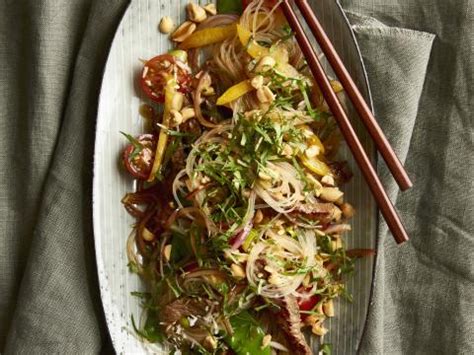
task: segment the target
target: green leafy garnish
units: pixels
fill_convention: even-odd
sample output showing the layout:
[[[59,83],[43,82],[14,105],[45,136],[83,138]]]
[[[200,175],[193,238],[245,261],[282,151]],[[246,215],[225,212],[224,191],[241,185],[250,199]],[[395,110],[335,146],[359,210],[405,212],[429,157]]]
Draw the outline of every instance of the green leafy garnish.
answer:
[[[131,294],[132,296],[137,297],[143,300],[148,300],[151,296],[152,295],[148,292],[144,292],[132,291]]]
[[[321,344],[320,348],[320,352],[325,355],[331,355],[332,351],[332,344],[328,343],[323,343],[325,344]]]
[[[125,136],[130,143],[131,143],[134,148],[134,149],[130,155],[130,160],[132,160],[137,156],[141,153],[140,152],[144,149],[144,147],[137,139],[130,135],[126,133],[122,132],[119,132],[124,136]]]
[[[285,34],[281,39],[283,41],[285,41],[293,37],[293,32],[291,28],[288,24],[285,24],[282,29]]]
[[[139,269],[136,263],[131,261],[127,264],[127,268],[128,267],[130,272],[135,273],[139,273]]]
[[[257,354],[262,355],[271,355],[271,349],[269,345],[263,348],[262,344],[265,333],[256,320],[249,312],[245,311],[230,318],[230,322],[234,331],[233,336],[228,336],[224,339],[227,343],[237,355]]]
[[[219,14],[236,14],[240,15],[242,13],[243,9],[242,5],[242,1],[238,0],[218,0],[217,3],[217,10]]]
[[[144,329],[139,329],[136,324],[132,314],[131,319],[132,325],[136,333],[143,338],[153,343],[165,341],[165,337],[161,331],[156,312],[150,310],[148,312],[147,319],[143,328]]]

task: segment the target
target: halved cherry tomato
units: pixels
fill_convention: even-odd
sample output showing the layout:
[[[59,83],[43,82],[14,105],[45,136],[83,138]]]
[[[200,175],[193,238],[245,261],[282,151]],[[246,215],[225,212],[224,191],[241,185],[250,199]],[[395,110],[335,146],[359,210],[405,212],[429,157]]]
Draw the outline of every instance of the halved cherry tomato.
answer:
[[[310,288],[305,288],[302,286],[297,290],[302,294],[306,293],[306,295],[297,298],[297,302],[300,311],[312,311],[321,299],[321,296],[317,294],[309,294]],[[300,315],[301,319],[303,320],[309,315],[304,313]]]
[[[299,307],[300,311],[311,311],[317,304],[321,299],[322,298],[318,295],[309,295],[306,297],[302,298],[298,298],[297,302]]]
[[[309,296],[306,298],[302,298],[298,299],[298,304],[300,311],[309,311],[313,310],[316,305],[320,302],[321,298],[319,295],[311,295],[313,296]],[[303,322],[308,316],[308,314],[304,313],[300,313],[300,317]]]
[[[156,146],[156,138],[151,134],[145,134],[137,137],[135,143],[131,143],[127,145],[123,152],[123,161],[124,165],[130,174],[137,179],[146,180],[150,173],[153,164]]]
[[[173,55],[167,54],[162,54],[151,59],[146,62],[141,73],[140,82],[141,90],[151,99],[156,102],[163,103],[164,101],[164,88],[167,82],[167,78],[171,76],[176,78],[179,86],[178,91],[185,93],[190,91],[189,85],[191,81],[191,77],[186,65]]]

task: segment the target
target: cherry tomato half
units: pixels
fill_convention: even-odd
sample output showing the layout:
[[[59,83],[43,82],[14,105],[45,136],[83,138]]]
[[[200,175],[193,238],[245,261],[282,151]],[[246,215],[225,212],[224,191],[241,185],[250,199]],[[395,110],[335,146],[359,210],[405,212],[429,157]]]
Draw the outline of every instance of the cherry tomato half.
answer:
[[[322,296],[308,293],[304,296],[300,297],[297,298],[297,303],[300,311],[312,311],[316,305],[320,302]],[[304,321],[308,316],[308,314],[304,313],[300,314],[301,320]],[[302,286],[299,291],[302,293],[306,291],[307,293],[310,289],[304,289]]]
[[[317,304],[321,299],[322,298],[318,295],[309,295],[306,297],[302,298],[298,298],[297,302],[298,302],[299,309],[302,311],[311,311]]]
[[[152,100],[156,102],[163,103],[164,101],[164,90],[167,79],[170,75],[175,76],[180,87],[179,87],[178,91],[185,93],[189,92],[190,90],[189,84],[191,80],[190,73],[186,65],[174,56],[168,54],[164,54],[155,57],[147,61],[144,65],[140,78],[140,85],[143,92]]]
[[[145,134],[137,137],[135,141],[126,146],[123,152],[123,161],[124,165],[130,174],[137,179],[146,180],[150,173],[153,164],[156,145],[156,138],[151,134]]]

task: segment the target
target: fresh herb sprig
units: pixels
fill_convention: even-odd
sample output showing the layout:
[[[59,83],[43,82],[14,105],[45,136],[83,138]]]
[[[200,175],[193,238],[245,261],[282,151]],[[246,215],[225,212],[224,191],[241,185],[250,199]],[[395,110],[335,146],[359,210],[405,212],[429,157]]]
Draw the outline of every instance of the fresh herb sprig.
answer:
[[[142,144],[134,137],[128,134],[121,131],[120,133],[131,143],[134,148],[134,149],[130,155],[130,160],[132,160],[137,156],[140,154],[140,153],[144,148],[143,144]]]

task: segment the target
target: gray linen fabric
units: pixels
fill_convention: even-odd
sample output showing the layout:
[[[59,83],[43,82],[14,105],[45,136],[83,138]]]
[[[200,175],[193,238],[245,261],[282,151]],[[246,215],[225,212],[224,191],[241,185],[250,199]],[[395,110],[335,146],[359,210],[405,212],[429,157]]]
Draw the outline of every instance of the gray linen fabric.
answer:
[[[128,1],[66,0],[0,1],[0,247],[0,353],[97,353],[108,343],[96,281],[91,222],[91,168],[98,90],[110,40]],[[473,206],[472,76],[473,58],[473,6],[471,0],[343,0],[343,4],[354,23],[371,84],[376,112],[390,140],[400,154],[416,184],[413,190],[399,195],[381,163],[380,171],[407,225],[412,241],[401,247],[396,246],[382,224],[373,302],[361,350],[362,354],[439,354],[474,353]]]
[[[361,349],[361,354],[474,354],[474,195],[472,179],[474,172],[473,133],[473,116],[474,18],[474,3],[470,0],[342,0],[342,4],[347,11],[359,14],[355,21],[355,29],[366,65],[373,94],[375,110],[390,140],[406,160],[406,166],[415,183],[413,190],[398,194],[396,205],[405,221],[412,240],[401,247],[395,246],[384,225],[379,229],[380,239],[376,268],[374,296]],[[426,63],[399,55],[398,47],[415,40],[406,29],[426,31],[435,35],[423,89],[410,84],[417,74],[415,70],[423,71]],[[374,17],[386,25],[404,28],[400,29],[382,27],[363,16]],[[396,197],[393,181],[385,178],[385,185],[390,187],[392,198]],[[419,105],[415,120],[411,114],[414,105]],[[417,43],[421,53],[428,44]],[[385,177],[387,171],[381,164],[380,169]],[[407,71],[407,64],[411,61],[412,72]],[[398,106],[393,100],[402,100]]]
[[[91,188],[93,143],[98,91],[109,45],[127,1],[108,1],[62,0],[40,1],[0,1],[0,145],[0,307],[0,352],[33,354],[68,353],[95,353],[99,351],[107,334],[103,320],[96,278],[91,221]]]

